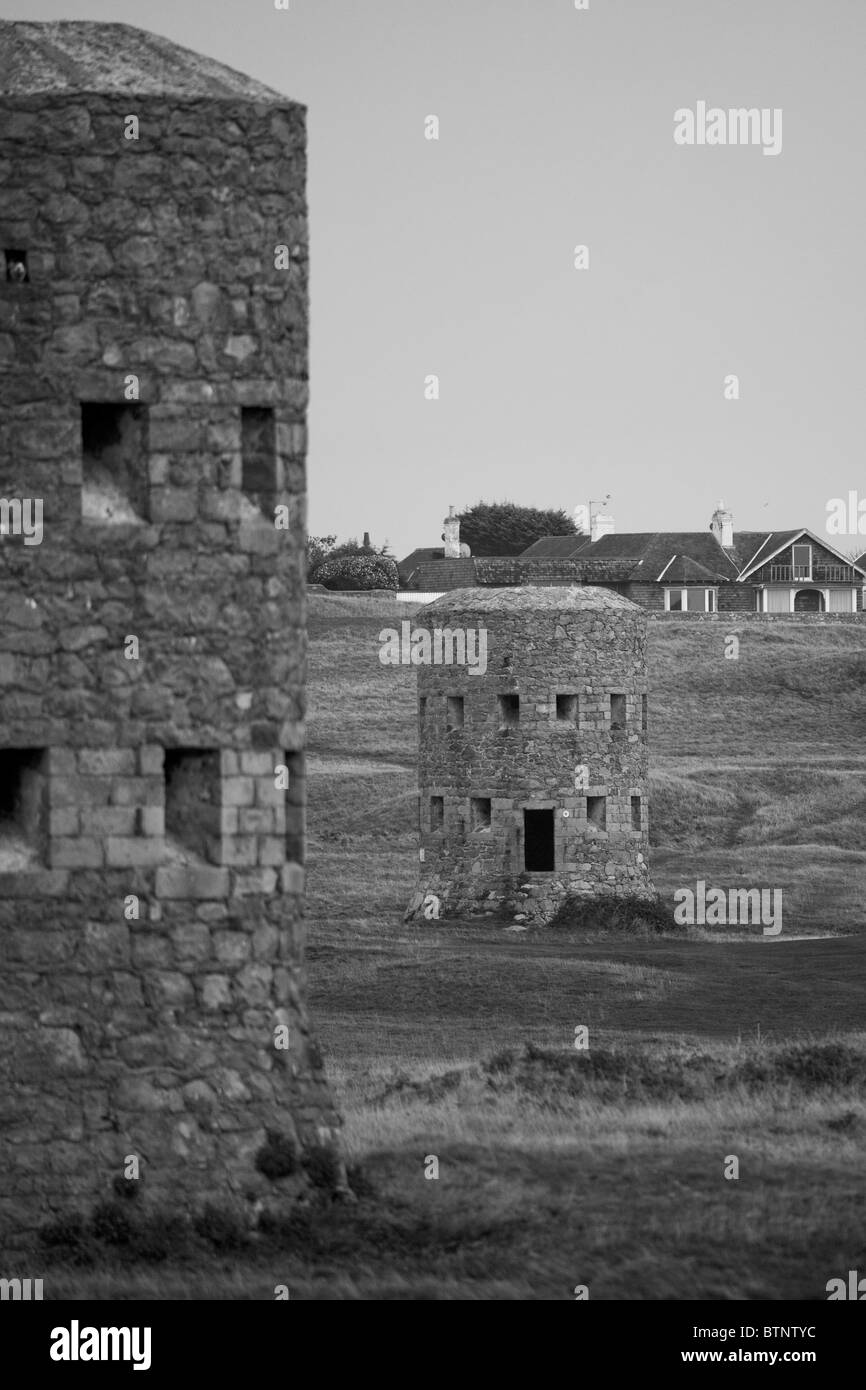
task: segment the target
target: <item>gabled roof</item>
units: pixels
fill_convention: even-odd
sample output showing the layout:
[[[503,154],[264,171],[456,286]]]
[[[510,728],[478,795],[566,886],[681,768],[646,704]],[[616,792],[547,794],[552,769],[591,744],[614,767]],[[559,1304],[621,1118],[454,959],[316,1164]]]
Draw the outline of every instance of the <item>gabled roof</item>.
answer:
[[[767,533],[752,559],[745,562],[740,577],[743,579],[771,560],[790,545],[799,540],[805,538],[827,550],[838,558],[843,565],[859,564],[859,562],[853,562],[829,544],[827,540],[817,536],[806,528],[800,528],[793,531]]]
[[[806,538],[830,551],[844,564],[853,563],[805,527],[783,531],[735,532],[732,547],[723,548],[712,530],[693,532],[658,532],[611,534],[571,552],[571,558],[578,558],[585,565],[597,560],[619,561],[615,571],[606,572],[605,578],[631,582],[710,583],[741,581],[800,538]],[[521,558],[551,557],[558,552],[551,549],[539,550],[539,545],[550,546],[564,538],[546,538],[526,551]]]
[[[664,573],[663,579],[665,583],[697,583],[704,582],[715,585],[719,581],[719,576],[696,561],[685,555],[675,555],[669,567]]]
[[[397,564],[398,574],[401,583],[408,583],[419,564],[444,559],[444,546],[436,547],[417,548]]]
[[[738,551],[741,575],[749,574],[753,569],[767,563],[772,554],[776,554],[790,544],[799,536],[803,534],[803,527],[793,530],[737,533]]]
[[[0,20],[0,95],[31,95],[43,92],[94,93],[252,101],[284,107],[294,104],[285,96],[234,69],[155,34],[127,24],[84,21],[60,21],[42,22]]]
[[[637,533],[604,536],[590,546],[580,558],[633,558],[636,564],[630,579],[648,582],[656,580],[663,574],[666,583],[671,574],[676,556],[693,562],[698,566],[697,579],[709,579],[713,582],[736,579],[738,567],[731,553],[722,548],[710,529],[701,532],[655,533]]]

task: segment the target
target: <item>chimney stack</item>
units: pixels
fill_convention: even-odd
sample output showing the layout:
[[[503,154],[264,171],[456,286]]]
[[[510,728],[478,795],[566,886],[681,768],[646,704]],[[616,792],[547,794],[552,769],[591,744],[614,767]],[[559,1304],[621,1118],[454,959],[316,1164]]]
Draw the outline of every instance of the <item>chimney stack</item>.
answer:
[[[459,518],[454,515],[454,508],[450,505],[448,517],[444,519],[444,531],[443,538],[445,546],[445,559],[456,559],[461,557],[460,536],[460,525]]]
[[[712,517],[710,528],[722,548],[729,549],[733,547],[733,521],[732,512],[725,508],[724,502],[720,499]]]
[[[595,542],[603,536],[615,533],[615,521],[612,515],[597,513],[592,517],[590,531],[590,538],[591,542]]]

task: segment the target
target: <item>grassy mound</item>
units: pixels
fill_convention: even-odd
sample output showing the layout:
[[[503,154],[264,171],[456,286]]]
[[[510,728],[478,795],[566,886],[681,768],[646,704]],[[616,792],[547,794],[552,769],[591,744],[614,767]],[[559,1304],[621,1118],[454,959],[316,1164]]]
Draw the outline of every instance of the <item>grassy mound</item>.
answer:
[[[591,1048],[570,1052],[553,1051],[528,1044],[522,1054],[507,1050],[492,1057],[483,1068],[493,1091],[518,1091],[538,1104],[558,1109],[575,1099],[592,1099],[600,1102],[637,1103],[673,1101],[703,1101],[724,1093],[774,1093],[787,1089],[801,1095],[822,1092],[845,1093],[861,1091],[866,1087],[866,1053],[841,1042],[798,1042],[773,1048],[762,1046],[724,1050],[641,1051]]]
[[[684,935],[686,928],[675,922],[671,904],[658,896],[652,899],[643,899],[635,897],[597,897],[591,898],[569,895],[547,925],[551,928],[615,933],[619,935],[645,937],[670,932]]]

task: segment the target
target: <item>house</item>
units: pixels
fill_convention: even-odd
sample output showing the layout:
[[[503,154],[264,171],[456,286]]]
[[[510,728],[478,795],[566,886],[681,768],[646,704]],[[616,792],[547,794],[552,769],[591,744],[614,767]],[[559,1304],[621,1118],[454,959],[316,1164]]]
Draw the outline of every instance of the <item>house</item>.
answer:
[[[427,563],[444,560],[445,554],[444,547],[421,547],[414,550],[402,560],[397,562],[398,577],[401,588],[420,587],[412,582],[419,566],[423,563]]]
[[[459,576],[442,560],[423,561],[416,567],[412,587],[439,593],[458,586],[552,585],[581,583],[606,587],[652,610],[678,612],[853,613],[863,611],[866,555],[854,563],[808,529],[734,532],[732,513],[719,502],[707,530],[695,532],[649,532],[618,535],[607,529],[595,539],[580,535],[539,538],[518,557],[478,557],[459,562]]]
[[[443,520],[442,547],[435,548],[417,548],[397,564],[400,587],[421,590],[427,588],[448,590],[475,583],[474,567],[469,559],[470,553],[469,546],[459,541],[460,522],[451,505],[448,516]],[[422,582],[422,567],[425,574],[429,565],[434,565],[435,584],[429,586]],[[447,577],[448,583],[440,582]]]

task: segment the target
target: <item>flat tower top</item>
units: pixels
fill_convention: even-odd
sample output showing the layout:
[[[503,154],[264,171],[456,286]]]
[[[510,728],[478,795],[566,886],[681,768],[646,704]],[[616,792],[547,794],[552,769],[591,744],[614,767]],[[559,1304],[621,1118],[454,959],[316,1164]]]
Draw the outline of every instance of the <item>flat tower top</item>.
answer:
[[[30,96],[43,92],[87,93],[168,96],[190,99],[228,100],[235,99],[286,106],[295,104],[290,99],[244,74],[160,36],[127,24],[80,21],[37,22],[4,20],[0,22],[0,95]]]

